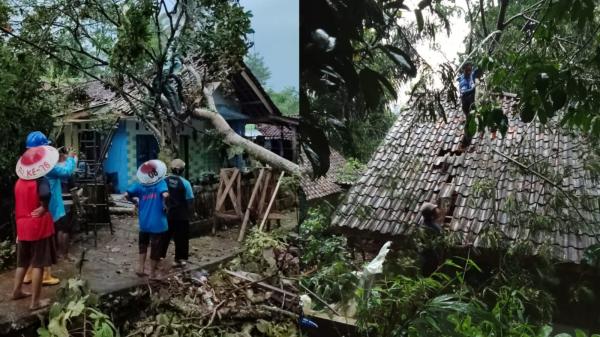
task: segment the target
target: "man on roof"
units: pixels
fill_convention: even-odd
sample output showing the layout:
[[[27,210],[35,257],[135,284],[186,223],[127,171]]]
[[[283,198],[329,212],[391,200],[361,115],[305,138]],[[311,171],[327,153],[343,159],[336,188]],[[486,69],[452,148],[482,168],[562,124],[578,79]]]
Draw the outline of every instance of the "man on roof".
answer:
[[[476,87],[476,79],[480,78],[481,72],[477,69],[473,69],[472,63],[466,62],[462,68],[462,72],[458,78],[461,100],[462,110],[465,115],[465,123],[463,139],[461,143],[463,147],[468,147],[471,142],[471,137],[468,133],[468,124],[470,112],[474,107]]]
[[[423,217],[423,223],[428,229],[432,230],[435,234],[439,234],[442,232],[442,228],[439,223],[439,220],[442,214],[442,212],[438,205],[428,202],[424,202],[420,210]]]

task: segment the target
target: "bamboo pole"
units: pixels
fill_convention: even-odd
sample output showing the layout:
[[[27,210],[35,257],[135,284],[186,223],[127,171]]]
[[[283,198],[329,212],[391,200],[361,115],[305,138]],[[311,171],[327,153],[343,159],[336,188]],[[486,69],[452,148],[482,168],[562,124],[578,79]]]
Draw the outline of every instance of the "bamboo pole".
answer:
[[[265,173],[265,169],[260,169],[259,175],[254,186],[243,220],[238,238],[238,243],[244,240],[245,235],[247,223],[248,223],[253,204],[255,198],[258,193],[259,188],[262,183],[263,177]]]
[[[285,173],[285,171],[282,171],[275,188],[269,204],[266,210],[262,221],[259,227],[259,231],[262,231],[269,214],[272,206],[274,202],[279,188]]]

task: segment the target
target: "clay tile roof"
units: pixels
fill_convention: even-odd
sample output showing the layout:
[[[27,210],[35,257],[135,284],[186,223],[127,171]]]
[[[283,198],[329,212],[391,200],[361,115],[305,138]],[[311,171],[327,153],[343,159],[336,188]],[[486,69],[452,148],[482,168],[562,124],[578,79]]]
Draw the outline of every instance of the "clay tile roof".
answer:
[[[257,128],[264,137],[268,139],[280,139],[291,140],[296,137],[295,132],[290,128],[285,126],[281,126],[268,124],[257,124]]]
[[[458,238],[460,246],[493,247],[495,234],[503,243],[526,242],[533,248],[532,254],[545,247],[556,259],[578,263],[582,260],[584,249],[600,241],[600,187],[585,167],[584,160],[587,146],[583,139],[557,126],[545,127],[536,122],[524,124],[516,113],[518,99],[513,96],[504,96],[502,100],[504,112],[509,117],[509,130],[504,138],[499,134],[493,141],[489,131],[482,137],[475,135],[468,151],[462,153],[458,150],[464,127],[464,116],[458,108],[447,107],[448,118],[446,123],[441,119],[434,122],[419,120],[417,111],[406,111],[401,114],[368,164],[366,171],[350,190],[332,220],[335,226],[395,236],[409,235],[423,222],[418,208],[425,201],[446,205],[446,228]],[[529,164],[537,162],[548,179],[562,175],[561,188],[582,197],[575,208],[567,206],[570,202],[561,197],[562,193],[546,180],[520,169],[512,160]],[[560,199],[567,205],[559,206],[552,205]],[[543,221],[545,216],[563,220]],[[535,223],[536,215],[544,215],[538,218],[541,222]],[[517,207],[518,212],[510,211],[510,207]],[[516,219],[517,214],[528,221]]]
[[[343,168],[346,163],[346,161],[341,154],[332,148],[330,148],[331,153],[330,156],[330,167],[326,175],[315,180],[313,180],[307,176],[302,176],[300,180],[300,185],[306,196],[307,200],[312,200],[343,192],[345,190],[338,184],[337,177],[338,172]],[[311,170],[311,165],[303,150],[301,156],[301,161],[300,165],[302,170]]]

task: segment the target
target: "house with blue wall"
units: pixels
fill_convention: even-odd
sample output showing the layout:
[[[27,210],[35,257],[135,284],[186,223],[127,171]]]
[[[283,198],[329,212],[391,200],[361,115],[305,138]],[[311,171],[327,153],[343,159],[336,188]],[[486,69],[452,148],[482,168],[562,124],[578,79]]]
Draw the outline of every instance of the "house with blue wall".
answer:
[[[56,117],[58,143],[78,149],[80,153],[80,161],[85,162],[87,167],[83,174],[101,175],[112,185],[114,193],[122,193],[135,179],[136,168],[146,160],[159,158],[159,145],[156,139],[136,117],[119,112],[112,103],[118,99],[115,93],[107,89],[99,81],[91,81],[80,86],[86,97],[85,102],[68,113]],[[234,131],[243,136],[247,124],[264,123],[280,124],[295,128],[298,121],[285,118],[248,68],[244,66],[240,72],[232,77],[231,82],[234,90],[221,90],[219,84],[213,84],[215,87],[210,98],[212,105],[227,121]],[[197,119],[191,119],[186,123],[181,125],[177,131],[179,137],[178,156],[186,162],[186,176],[193,182],[198,182],[210,175],[218,174],[220,168],[246,165],[240,155],[230,158],[206,131],[212,127],[208,121]]]

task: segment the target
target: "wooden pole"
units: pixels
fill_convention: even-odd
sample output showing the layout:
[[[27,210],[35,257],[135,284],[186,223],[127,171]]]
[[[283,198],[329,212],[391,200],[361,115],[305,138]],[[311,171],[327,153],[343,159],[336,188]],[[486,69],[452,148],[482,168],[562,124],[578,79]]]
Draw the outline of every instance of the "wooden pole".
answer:
[[[254,186],[244,217],[241,227],[240,233],[238,238],[238,242],[244,241],[243,240],[245,236],[246,228],[246,227],[249,220],[250,214],[254,200],[257,194],[264,175],[265,174],[265,170],[264,169],[260,169],[259,175]]]
[[[262,221],[259,227],[259,231],[262,231],[269,214],[272,206],[274,202],[279,188],[285,173],[285,171],[282,171],[275,188],[269,204],[266,210]]]

